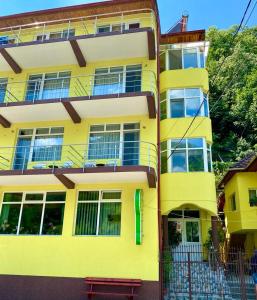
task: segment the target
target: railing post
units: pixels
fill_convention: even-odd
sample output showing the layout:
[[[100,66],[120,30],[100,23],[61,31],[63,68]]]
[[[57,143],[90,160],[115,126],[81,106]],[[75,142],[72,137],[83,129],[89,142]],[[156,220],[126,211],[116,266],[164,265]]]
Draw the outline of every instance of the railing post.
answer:
[[[70,31],[71,21],[69,20],[68,24],[67,35],[67,39],[69,39]]]
[[[25,162],[26,158],[27,148],[25,148],[25,150],[22,164],[22,174],[24,172],[25,166]]]
[[[55,166],[56,154],[56,148],[54,145],[53,158],[52,171],[54,173]]]
[[[46,25],[45,22],[43,26],[42,39],[42,43],[45,39],[44,34],[45,36],[45,29]]]
[[[150,158],[151,160],[150,155],[151,157],[150,150],[150,145],[148,145],[148,167],[150,172],[150,166],[151,168],[150,163]]]
[[[188,279],[189,291],[188,289],[189,295],[189,300],[192,300],[192,289],[191,274],[191,263],[190,252],[188,252],[187,255],[188,271]]]
[[[246,289],[245,281],[244,266],[244,262],[241,250],[239,253],[239,262],[238,260],[239,266],[239,276],[240,282],[241,298],[243,300],[247,300]]]

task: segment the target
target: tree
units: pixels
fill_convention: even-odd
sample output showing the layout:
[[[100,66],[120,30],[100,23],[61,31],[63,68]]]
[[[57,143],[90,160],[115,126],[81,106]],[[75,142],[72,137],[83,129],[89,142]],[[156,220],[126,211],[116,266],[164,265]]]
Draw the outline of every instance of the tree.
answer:
[[[249,28],[245,28],[239,33],[235,39],[233,37],[237,28],[238,27],[234,26],[227,30],[219,30],[216,28],[210,28],[207,33],[207,38],[210,42],[210,49],[207,63],[210,79],[210,93],[209,98],[214,135],[213,158],[216,173],[223,173],[230,164],[229,163],[240,159],[249,152],[257,149],[257,27]]]

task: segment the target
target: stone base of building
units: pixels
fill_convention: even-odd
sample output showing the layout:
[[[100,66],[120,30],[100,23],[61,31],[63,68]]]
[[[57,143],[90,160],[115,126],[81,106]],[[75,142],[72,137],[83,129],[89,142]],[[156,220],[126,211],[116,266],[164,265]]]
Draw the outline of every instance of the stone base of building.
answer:
[[[55,277],[33,276],[0,275],[0,299],[7,300],[83,300],[88,299],[85,293],[86,289],[83,278],[73,278]],[[155,281],[143,281],[142,287],[138,289],[138,295],[137,300],[159,300],[159,282]],[[113,300],[113,297],[101,296],[103,297],[94,297],[94,300]]]

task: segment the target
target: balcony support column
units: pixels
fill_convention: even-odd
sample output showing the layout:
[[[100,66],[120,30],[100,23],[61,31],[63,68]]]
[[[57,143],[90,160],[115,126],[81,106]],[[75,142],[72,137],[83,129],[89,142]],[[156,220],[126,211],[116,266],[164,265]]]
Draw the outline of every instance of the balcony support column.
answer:
[[[1,48],[0,50],[0,54],[2,55],[5,60],[9,65],[14,72],[14,73],[18,74],[22,72],[22,70],[20,66],[18,64],[7,51],[5,48]]]
[[[81,123],[81,118],[70,102],[66,101],[63,101],[62,103],[67,112],[70,116],[72,120],[75,124]]]
[[[1,115],[0,116],[0,124],[5,128],[10,128],[11,127],[11,123],[5,118]]]
[[[70,44],[71,46],[78,63],[80,67],[86,67],[86,61],[84,56],[78,44],[77,40],[73,39],[75,40],[70,40]]]
[[[74,189],[75,187],[75,183],[65,176],[66,175],[60,174],[54,174],[57,179],[68,189]]]

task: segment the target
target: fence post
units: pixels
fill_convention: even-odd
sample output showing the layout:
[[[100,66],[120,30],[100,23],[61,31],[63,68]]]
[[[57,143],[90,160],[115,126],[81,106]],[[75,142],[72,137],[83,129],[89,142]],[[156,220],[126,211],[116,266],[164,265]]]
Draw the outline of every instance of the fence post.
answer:
[[[239,276],[240,282],[241,298],[243,300],[247,300],[246,290],[245,279],[244,268],[244,264],[243,257],[241,251],[239,253],[239,262],[238,260],[239,266]]]
[[[188,270],[188,276],[189,292],[189,300],[192,300],[192,289],[191,274],[191,263],[190,252],[187,253]]]

